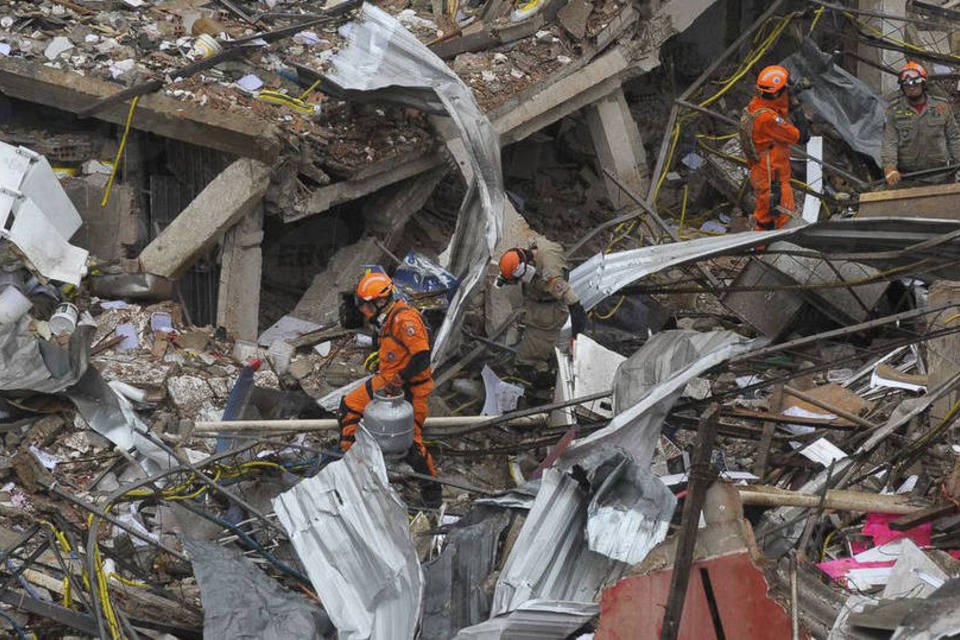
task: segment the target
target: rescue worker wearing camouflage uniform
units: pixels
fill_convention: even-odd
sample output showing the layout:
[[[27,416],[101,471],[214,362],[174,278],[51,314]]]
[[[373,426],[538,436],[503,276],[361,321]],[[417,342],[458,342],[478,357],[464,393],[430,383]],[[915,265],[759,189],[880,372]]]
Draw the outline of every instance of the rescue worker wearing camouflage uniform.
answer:
[[[916,62],[907,62],[899,74],[900,94],[890,101],[886,113],[882,149],[882,160],[886,183],[890,186],[901,184],[902,174],[939,168],[960,162],[960,133],[951,108],[946,100],[928,94],[926,90],[927,71]],[[918,184],[940,184],[950,182],[953,178],[953,171],[934,173],[914,178],[911,182]]]
[[[520,374],[534,378],[529,381],[535,384],[546,383],[546,379],[554,370],[554,348],[569,314],[571,318],[571,342],[586,326],[586,314],[579,300],[566,279],[567,266],[564,249],[561,245],[538,235],[527,248],[512,248],[505,252],[499,260],[500,275],[498,284],[521,284],[523,293],[525,313],[525,330],[514,359],[514,364]]]
[[[740,125],[740,141],[750,172],[750,180],[756,200],[754,214],[755,230],[760,231],[783,227],[791,218],[790,212],[795,211],[796,205],[791,185],[790,144],[805,143],[809,138],[808,125],[801,108],[797,105],[790,116],[789,73],[787,69],[776,64],[762,69],[757,80],[757,95],[749,102],[742,115]]]
[[[352,446],[363,413],[376,391],[382,389],[389,395],[403,394],[406,400],[411,403],[414,413],[414,442],[405,459],[415,472],[431,476],[437,476],[433,460],[423,441],[422,430],[428,412],[428,399],[434,387],[430,361],[429,334],[419,311],[395,296],[392,279],[384,273],[371,271],[362,277],[356,288],[356,303],[362,314],[378,331],[379,367],[376,373],[363,384],[342,398],[338,414],[341,450],[346,451]],[[442,499],[442,490],[438,483],[422,479],[419,486],[425,506],[439,507]]]

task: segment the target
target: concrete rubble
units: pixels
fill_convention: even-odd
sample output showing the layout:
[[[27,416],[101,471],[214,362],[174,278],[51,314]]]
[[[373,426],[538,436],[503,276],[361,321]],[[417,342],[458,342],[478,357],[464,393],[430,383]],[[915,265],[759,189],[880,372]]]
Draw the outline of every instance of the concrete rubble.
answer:
[[[960,108],[960,9],[954,1],[567,0],[370,3],[350,0],[0,0],[0,575],[0,636],[23,638],[290,638],[409,639],[945,638],[960,635],[960,221],[957,183],[885,189],[878,164],[884,105],[906,56],[926,64],[932,90]],[[364,267],[381,265],[430,327],[434,381],[424,433],[444,491],[439,509],[420,504],[421,476],[389,454],[363,426],[348,452],[340,451],[336,417],[340,397],[367,378],[374,332],[354,315],[352,291]],[[761,67],[779,62],[806,81],[800,99],[815,135],[792,165],[799,212],[782,230],[750,232],[753,198],[735,125]],[[571,348],[563,329],[550,370],[556,384],[527,380],[507,365],[526,329],[518,287],[493,287],[498,255],[540,234],[562,243],[588,323]]]

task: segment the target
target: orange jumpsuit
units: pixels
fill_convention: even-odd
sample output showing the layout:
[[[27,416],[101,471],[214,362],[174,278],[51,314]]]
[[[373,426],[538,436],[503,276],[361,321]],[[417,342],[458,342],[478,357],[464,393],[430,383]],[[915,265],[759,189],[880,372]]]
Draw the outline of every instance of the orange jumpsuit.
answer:
[[[354,443],[356,430],[367,404],[372,400],[373,392],[394,381],[402,387],[406,398],[412,405],[414,412],[414,446],[407,460],[415,471],[435,476],[436,472],[432,457],[423,442],[422,428],[427,415],[429,396],[435,386],[429,364],[429,335],[419,312],[398,299],[389,310],[379,334],[379,371],[362,385],[348,394],[342,400],[338,416],[341,450],[346,451]],[[425,357],[426,368],[412,374],[405,371],[415,355],[422,361]]]
[[[786,93],[776,99],[768,100],[758,96],[753,98],[746,108],[751,114],[759,111],[753,120],[752,140],[760,160],[749,167],[751,183],[756,197],[756,205],[754,216],[757,231],[782,227],[790,220],[790,216],[785,213],[771,209],[771,184],[778,173],[781,190],[780,207],[791,211],[795,210],[795,200],[790,184],[791,174],[789,145],[798,143],[800,139],[800,132],[787,118],[789,105]]]

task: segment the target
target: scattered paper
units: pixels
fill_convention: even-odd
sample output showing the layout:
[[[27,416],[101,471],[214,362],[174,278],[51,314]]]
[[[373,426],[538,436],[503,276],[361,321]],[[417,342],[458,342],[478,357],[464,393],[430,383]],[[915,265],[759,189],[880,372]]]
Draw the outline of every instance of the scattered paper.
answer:
[[[820,464],[826,467],[836,460],[840,460],[847,457],[847,454],[841,449],[826,439],[821,437],[799,451],[800,454],[812,461]]]
[[[261,78],[254,74],[249,74],[239,79],[236,83],[241,89],[250,93],[256,92],[264,86],[264,84]]]

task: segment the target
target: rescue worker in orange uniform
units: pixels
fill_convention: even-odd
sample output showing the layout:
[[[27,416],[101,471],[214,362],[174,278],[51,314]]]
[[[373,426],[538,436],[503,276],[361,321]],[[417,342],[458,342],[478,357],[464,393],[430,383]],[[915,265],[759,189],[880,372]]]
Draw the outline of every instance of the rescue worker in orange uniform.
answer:
[[[346,451],[353,444],[357,427],[375,391],[383,389],[390,395],[403,393],[406,400],[411,403],[414,413],[414,443],[404,460],[419,474],[437,476],[433,460],[423,441],[422,428],[428,412],[428,398],[434,387],[430,361],[429,334],[419,311],[395,296],[393,281],[384,273],[370,271],[361,278],[356,289],[357,305],[363,315],[379,332],[379,370],[362,385],[343,397],[338,413],[341,450]],[[433,481],[421,480],[420,485],[421,496],[426,506],[439,508],[442,498],[441,486]]]
[[[789,73],[783,66],[773,65],[762,69],[757,80],[757,94],[746,107],[741,118],[740,136],[741,144],[749,166],[751,183],[756,199],[754,215],[755,229],[759,231],[783,227],[792,217],[786,211],[794,211],[796,206],[791,185],[790,144],[805,143],[809,138],[807,121],[797,104],[792,123],[788,116],[790,110]]]

